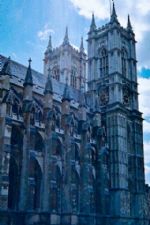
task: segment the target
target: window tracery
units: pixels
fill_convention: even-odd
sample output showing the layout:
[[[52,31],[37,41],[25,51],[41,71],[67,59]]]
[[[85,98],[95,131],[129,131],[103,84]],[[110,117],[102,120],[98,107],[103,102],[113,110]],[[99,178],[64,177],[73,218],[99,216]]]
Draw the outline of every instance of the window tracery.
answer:
[[[108,74],[109,63],[108,62],[108,53],[106,49],[104,47],[100,52],[100,76],[102,77],[103,76],[107,76]]]

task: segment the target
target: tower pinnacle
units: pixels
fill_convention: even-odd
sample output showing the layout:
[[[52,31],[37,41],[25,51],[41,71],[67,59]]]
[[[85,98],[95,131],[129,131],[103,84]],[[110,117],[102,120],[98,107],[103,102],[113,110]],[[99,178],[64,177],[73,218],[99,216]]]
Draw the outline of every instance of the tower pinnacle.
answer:
[[[52,38],[50,34],[49,39],[48,45],[47,49],[50,51],[52,51]]]
[[[129,31],[133,31],[130,19],[130,18],[129,14],[128,17],[127,28]]]
[[[53,90],[51,76],[51,70],[49,67],[48,71],[48,75],[45,87],[44,94],[53,94]]]
[[[66,27],[65,37],[64,38],[63,45],[68,45],[69,43],[68,29],[68,27]]]
[[[118,24],[117,14],[116,13],[115,4],[113,0],[113,5],[111,17],[111,21],[112,23],[117,22]]]
[[[27,86],[28,85],[33,86],[33,81],[31,67],[31,62],[32,62],[31,58],[28,60],[29,64],[26,75],[24,82],[24,84],[22,85]]]
[[[90,25],[90,31],[92,31],[96,30],[96,26],[94,12],[92,15],[91,27]]]
[[[81,43],[80,48],[80,52],[84,52],[84,46],[83,41],[83,37],[81,37]]]

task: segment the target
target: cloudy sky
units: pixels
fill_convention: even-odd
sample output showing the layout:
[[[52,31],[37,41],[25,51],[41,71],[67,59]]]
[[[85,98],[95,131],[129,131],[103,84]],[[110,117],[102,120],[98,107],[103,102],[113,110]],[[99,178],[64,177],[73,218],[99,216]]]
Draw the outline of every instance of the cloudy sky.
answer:
[[[96,13],[95,14],[97,26],[100,26],[109,21],[110,15],[110,4],[111,0],[31,0],[0,0],[0,54],[7,56],[11,56],[11,58],[20,62],[26,65],[29,57],[31,57],[33,61],[32,65],[34,69],[42,72],[43,68],[43,59],[45,50],[48,42],[48,38],[51,33],[52,36],[54,48],[55,47],[62,43],[66,25],[69,27],[69,32],[70,40],[75,46],[79,46],[81,37],[82,35],[86,41],[86,39],[91,19],[92,12]],[[126,26],[127,20],[127,15],[130,14],[133,27],[136,35],[137,45],[138,70],[140,99],[140,108],[143,113],[144,120],[144,141],[145,155],[146,181],[150,184],[150,98],[150,22],[150,0],[125,0],[116,0],[115,3],[119,20],[123,26]]]

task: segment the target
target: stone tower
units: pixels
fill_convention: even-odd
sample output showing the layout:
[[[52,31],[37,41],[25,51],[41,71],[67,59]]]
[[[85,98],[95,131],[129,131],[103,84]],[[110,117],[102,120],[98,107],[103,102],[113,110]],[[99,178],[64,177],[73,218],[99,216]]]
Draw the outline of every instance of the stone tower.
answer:
[[[52,47],[52,39],[50,35],[49,40],[49,42],[47,48],[45,52],[44,63],[44,74],[47,75],[48,73],[48,69],[50,68],[52,72],[52,77],[57,80],[63,83],[65,83],[67,77],[68,81],[68,84],[74,88],[79,89],[80,89],[82,83],[85,82],[86,74],[86,55],[84,50],[83,39],[82,37],[81,40],[81,44],[79,49],[74,48],[70,43],[68,31],[68,28],[66,28],[64,39],[62,43],[59,47],[55,48]]]
[[[118,20],[114,3],[112,13],[109,23],[99,28],[96,27],[95,20],[93,14],[90,30],[88,34],[88,98],[89,104],[94,106],[95,95],[98,94],[98,99],[102,112],[102,122],[106,127],[107,141],[110,151],[110,193],[111,197],[110,212],[116,219],[113,224],[127,224],[127,217],[142,219],[139,224],[143,224],[142,221],[144,214],[143,208],[145,182],[144,173],[143,146],[142,116],[138,109],[137,70],[136,63],[137,65],[135,45],[136,44],[135,37],[131,24],[129,16],[126,29],[121,26]]]

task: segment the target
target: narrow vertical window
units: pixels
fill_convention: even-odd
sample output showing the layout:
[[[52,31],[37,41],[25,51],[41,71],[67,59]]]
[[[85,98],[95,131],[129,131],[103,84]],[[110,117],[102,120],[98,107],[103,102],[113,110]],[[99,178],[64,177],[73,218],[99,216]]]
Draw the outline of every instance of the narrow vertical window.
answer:
[[[60,71],[58,67],[54,67],[53,70],[53,78],[57,80],[58,82],[60,79]]]
[[[122,59],[122,73],[126,78],[127,76],[127,53],[125,49],[123,49],[122,52],[121,57],[122,57],[121,61]]]
[[[109,68],[108,59],[108,53],[106,49],[104,48],[103,48],[100,53],[100,75],[101,77],[109,75],[108,74],[108,66]]]
[[[72,68],[71,73],[71,86],[75,88],[76,88],[77,79],[76,76],[77,75],[76,70],[75,68]]]

